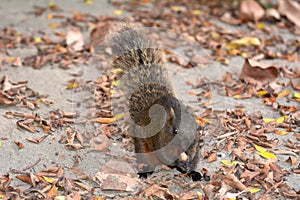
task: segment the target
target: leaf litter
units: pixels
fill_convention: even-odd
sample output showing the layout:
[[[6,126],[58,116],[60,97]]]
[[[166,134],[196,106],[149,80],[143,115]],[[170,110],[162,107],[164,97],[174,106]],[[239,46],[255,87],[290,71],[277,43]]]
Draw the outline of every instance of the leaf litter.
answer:
[[[146,180],[139,179],[135,175],[103,168],[91,179],[87,177],[77,179],[67,178],[62,167],[50,167],[46,170],[33,173],[13,171],[19,175],[15,177],[33,187],[29,189],[23,189],[12,186],[10,174],[0,176],[0,197],[17,198],[63,199],[67,198],[80,199],[88,196],[95,199],[119,197],[126,197],[126,193],[111,194],[103,193],[103,197],[94,195],[93,191],[99,187],[103,190],[126,191],[139,198],[160,199],[234,199],[243,198],[254,199],[299,198],[300,193],[285,181],[288,176],[300,173],[299,155],[300,151],[299,138],[300,112],[299,107],[282,104],[279,100],[283,98],[299,104],[299,95],[292,90],[300,90],[299,83],[300,71],[295,68],[288,68],[284,66],[266,66],[258,61],[264,59],[282,59],[297,63],[299,40],[285,42],[280,35],[271,34],[274,28],[286,28],[297,34],[297,30],[292,24],[298,25],[297,17],[299,13],[297,2],[287,1],[278,1],[278,7],[273,7],[280,15],[271,15],[279,21],[267,24],[267,10],[262,2],[243,0],[238,8],[235,2],[230,2],[236,7],[230,9],[226,3],[218,1],[205,2],[206,8],[199,3],[171,1],[131,1],[127,4],[112,2],[115,6],[121,6],[122,10],[116,10],[116,15],[122,15],[123,9],[134,14],[130,20],[141,23],[145,26],[161,27],[185,34],[199,45],[212,51],[204,57],[186,49],[187,62],[178,56],[170,55],[168,60],[186,68],[201,67],[206,66],[213,62],[219,62],[230,66],[229,57],[240,56],[245,59],[240,75],[227,73],[221,81],[216,81],[212,84],[190,83],[195,88],[210,85],[222,92],[221,94],[237,99],[259,98],[269,108],[279,113],[282,117],[275,119],[268,119],[259,112],[252,113],[240,107],[219,112],[210,109],[208,104],[200,103],[206,110],[197,120],[200,126],[212,134],[203,137],[213,137],[215,141],[201,147],[202,161],[211,163],[220,162],[221,167],[212,173],[212,180],[206,183],[192,182],[181,174],[164,166],[162,170],[154,173]],[[109,100],[113,97],[111,88],[115,80],[115,75],[102,75],[95,83],[95,99],[97,112],[92,114],[88,122],[100,123],[102,133],[95,133],[92,137],[88,137],[82,132],[71,126],[79,116],[77,113],[67,112],[58,109],[50,111],[48,116],[40,116],[37,112],[41,102],[49,107],[56,102],[47,101],[47,95],[41,95],[27,87],[27,81],[16,83],[11,82],[6,75],[1,78],[0,106],[24,106],[35,113],[6,112],[5,117],[18,119],[17,124],[20,128],[33,133],[41,130],[46,134],[40,137],[26,138],[27,141],[38,144],[56,130],[63,128],[64,133],[59,141],[68,150],[75,151],[86,148],[109,154],[109,148],[116,139],[126,142],[126,133],[117,139],[114,133],[118,131],[115,122],[124,116],[114,115]],[[1,52],[0,69],[9,66],[20,67],[24,65],[39,69],[49,63],[67,69],[79,64],[89,64],[89,56],[101,42],[117,18],[103,16],[99,18],[88,14],[74,12],[72,18],[57,13],[60,9],[52,0],[46,8],[35,7],[33,13],[38,16],[46,12],[55,12],[48,15],[48,21],[54,18],[61,19],[60,23],[49,23],[49,27],[62,39],[55,41],[45,34],[40,37],[28,36],[11,28],[5,28],[1,30],[0,46],[7,49],[13,49],[19,46],[35,46],[38,54],[25,57],[14,57]],[[80,23],[93,24],[94,28],[91,34],[90,44],[85,46],[80,29],[71,29],[68,33],[55,32],[57,28],[77,24],[80,28]],[[253,32],[249,33],[238,29],[233,31],[217,25],[213,20],[220,17],[227,23],[237,25],[245,25]],[[74,90],[85,87],[87,83],[82,83],[76,79],[71,79],[67,88]],[[114,169],[125,164],[121,161],[127,158],[118,159],[107,163],[110,168]],[[278,162],[283,154],[289,167],[283,168]],[[220,161],[219,157],[223,154],[223,149],[232,159]],[[99,55],[100,63],[105,66],[106,55]],[[153,4],[157,11],[147,10],[147,4]],[[14,141],[19,148],[26,148],[23,142]],[[178,47],[178,44],[165,40],[170,47]],[[213,94],[206,91],[206,99],[210,99]],[[280,140],[276,137],[288,136],[288,140]],[[146,8],[143,12],[135,8]],[[203,93],[193,93],[199,97]],[[171,33],[167,33],[170,38],[174,37]],[[132,144],[124,144],[125,148]],[[269,34],[266,38],[263,33]],[[282,82],[283,78],[289,81]],[[128,159],[134,160],[134,156]],[[285,48],[281,45],[292,48]]]

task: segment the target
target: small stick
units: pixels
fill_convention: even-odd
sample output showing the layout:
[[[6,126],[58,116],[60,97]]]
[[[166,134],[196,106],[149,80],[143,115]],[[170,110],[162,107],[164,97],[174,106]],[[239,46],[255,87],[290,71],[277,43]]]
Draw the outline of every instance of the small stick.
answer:
[[[29,170],[30,169],[37,165],[41,160],[40,157],[35,163],[31,165],[24,168],[23,171]]]
[[[233,132],[231,132],[218,136],[217,139],[223,139],[227,137],[231,136],[235,134],[237,134],[237,132],[235,131]]]

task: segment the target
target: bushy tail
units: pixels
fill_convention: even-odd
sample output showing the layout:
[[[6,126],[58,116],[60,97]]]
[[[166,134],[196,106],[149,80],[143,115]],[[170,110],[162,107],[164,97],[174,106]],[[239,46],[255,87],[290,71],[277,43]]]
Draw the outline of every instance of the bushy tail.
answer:
[[[139,66],[144,65],[163,64],[164,62],[163,56],[163,52],[155,45],[153,40],[147,37],[144,29],[137,29],[130,25],[123,25],[119,30],[114,33],[110,35],[109,43],[113,51],[113,53],[116,58],[113,63],[113,67],[120,68],[125,72]]]

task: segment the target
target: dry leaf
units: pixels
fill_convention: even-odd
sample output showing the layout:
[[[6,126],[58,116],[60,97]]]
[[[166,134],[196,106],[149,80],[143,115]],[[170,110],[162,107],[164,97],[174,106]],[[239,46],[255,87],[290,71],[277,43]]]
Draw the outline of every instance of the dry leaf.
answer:
[[[34,178],[34,176],[26,175],[20,175],[15,177],[20,180],[33,186],[35,186],[35,180],[33,180]]]
[[[249,37],[248,36],[235,40],[233,40],[231,41],[226,44],[226,50],[235,50],[240,48],[244,46],[260,46],[261,44],[261,40],[260,42],[259,38],[255,37]]]
[[[199,65],[197,66],[206,65],[212,63],[212,59],[207,56],[195,55],[195,56],[191,58],[190,63],[192,63],[192,65]]]
[[[132,178],[132,177],[120,174],[106,174],[102,172],[98,172],[93,179],[95,181],[99,183],[102,190],[114,190],[132,192],[136,190],[136,189],[140,184],[140,180],[136,177],[137,178]]]
[[[47,194],[47,198],[51,199],[52,198],[56,197],[58,193],[58,192],[57,188],[54,184]]]
[[[131,164],[123,160],[110,159],[103,167],[102,165],[101,172],[102,172],[106,174],[131,174],[131,176],[137,176],[137,175]]]
[[[213,152],[208,156],[207,160],[208,158],[208,162],[213,162],[217,160],[217,152]]]
[[[279,73],[277,68],[273,66],[267,66],[250,59],[246,59],[241,72],[240,78],[253,84],[264,84],[273,82],[277,78]]]
[[[36,144],[38,144],[42,142],[48,135],[44,135],[44,136],[37,138],[26,138],[27,141],[32,142]]]
[[[285,0],[278,0],[278,7],[280,14],[281,14],[285,16],[298,27],[300,28],[300,11],[299,7],[300,7],[295,1]]]
[[[254,0],[243,0],[240,4],[240,16],[241,20],[246,21],[254,21],[256,24],[265,14],[265,10],[261,7],[259,3],[258,3]]]
[[[296,90],[300,90],[300,78],[294,78],[290,80],[292,87]]]
[[[102,151],[106,150],[109,146],[110,145],[110,141],[106,135],[105,134],[101,134],[96,137],[91,139],[90,142],[90,148],[91,150]]]
[[[24,119],[26,120],[21,120],[17,121],[17,125],[22,128],[33,133],[37,132],[36,131],[36,129],[34,125],[34,119]]]
[[[233,174],[230,174],[226,175],[226,176],[224,180],[225,183],[240,190],[241,191],[248,191],[247,187]]]
[[[295,165],[297,162],[297,157],[293,157],[289,156],[290,157],[286,160],[284,161],[290,163],[291,165]]]
[[[25,146],[23,143],[16,141],[13,142],[20,148],[18,149],[22,149],[26,147]]]
[[[97,46],[101,45],[104,40],[106,35],[108,34],[111,29],[112,31],[113,26],[111,22],[107,22],[105,21],[103,22],[99,22],[91,32],[90,37],[91,38],[90,40],[89,47],[92,48],[96,48]]]
[[[66,37],[66,41],[68,48],[72,51],[81,51],[83,48],[84,42],[83,37],[79,28],[73,28],[67,33]]]
[[[146,197],[150,197],[151,200],[152,196],[154,196],[158,197],[160,199],[167,199],[164,197],[169,197],[169,199],[174,199],[174,198],[170,192],[168,188],[164,187],[160,187],[162,186],[156,184],[152,184],[150,187],[146,188],[143,192]]]

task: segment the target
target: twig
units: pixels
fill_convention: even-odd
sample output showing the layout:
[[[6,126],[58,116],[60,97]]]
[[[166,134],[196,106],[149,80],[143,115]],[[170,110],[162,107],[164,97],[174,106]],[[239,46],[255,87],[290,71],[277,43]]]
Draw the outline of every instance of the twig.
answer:
[[[24,168],[23,171],[29,170],[30,169],[37,165],[41,160],[40,157],[35,163],[31,165]]]
[[[217,139],[223,139],[230,136],[237,134],[239,132],[233,131],[235,132],[231,132],[218,136]]]

